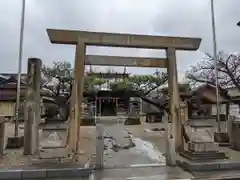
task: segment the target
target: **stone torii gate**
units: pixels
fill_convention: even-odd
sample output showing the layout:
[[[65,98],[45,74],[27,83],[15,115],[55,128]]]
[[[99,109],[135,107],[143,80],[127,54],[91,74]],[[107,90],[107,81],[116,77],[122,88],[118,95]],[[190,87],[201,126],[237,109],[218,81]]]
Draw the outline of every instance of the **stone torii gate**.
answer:
[[[84,75],[86,51],[86,46],[91,45],[97,46],[120,47],[133,48],[162,49],[166,49],[166,58],[157,59],[153,60],[152,58],[131,60],[132,65],[142,67],[154,67],[156,66],[167,68],[169,89],[170,105],[169,109],[170,113],[169,117],[172,121],[172,127],[173,131],[171,132],[174,140],[175,152],[177,152],[179,147],[182,145],[181,128],[180,111],[177,68],[176,59],[176,50],[183,50],[194,51],[198,49],[201,42],[201,38],[168,37],[164,36],[137,35],[135,34],[125,34],[103,33],[97,32],[77,31],[69,30],[47,29],[47,31],[50,41],[55,44],[76,45],[74,83],[71,100],[71,113],[69,131],[69,147],[73,152],[77,153],[79,144],[78,140],[80,128],[81,113],[82,109],[81,107],[83,98]],[[102,56],[103,61],[98,60],[98,65],[122,65],[122,62],[120,63],[122,57],[113,58],[111,57]],[[88,62],[94,61],[98,57],[94,56],[87,56]],[[108,59],[109,63],[106,63],[106,59]]]

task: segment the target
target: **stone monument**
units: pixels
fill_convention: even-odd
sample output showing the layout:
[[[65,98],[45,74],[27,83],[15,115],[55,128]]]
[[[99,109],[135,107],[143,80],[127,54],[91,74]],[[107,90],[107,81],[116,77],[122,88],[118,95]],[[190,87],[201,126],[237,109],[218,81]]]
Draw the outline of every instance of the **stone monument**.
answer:
[[[81,122],[81,125],[89,126],[94,125],[96,125],[95,120],[96,111],[96,107],[94,103],[88,103],[84,110],[85,112],[85,114]]]
[[[137,107],[136,106],[134,103],[130,103],[129,112],[128,116],[125,122],[125,125],[137,125],[141,124],[140,118]]]

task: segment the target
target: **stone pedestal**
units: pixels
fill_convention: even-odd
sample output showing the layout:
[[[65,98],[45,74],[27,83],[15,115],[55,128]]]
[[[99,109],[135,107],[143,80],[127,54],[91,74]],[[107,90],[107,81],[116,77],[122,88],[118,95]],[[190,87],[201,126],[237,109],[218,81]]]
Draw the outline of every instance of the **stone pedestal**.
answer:
[[[218,144],[214,142],[214,132],[215,130],[214,123],[211,123],[211,120],[197,119],[193,119],[195,120],[188,120],[183,126],[183,136],[184,134],[185,142],[184,149],[181,150],[180,154],[185,157],[191,160],[198,160],[219,159],[226,158],[225,154],[220,152],[219,153],[219,148]]]
[[[182,157],[177,162],[181,167],[191,172],[196,171],[204,171],[225,170],[240,168],[240,164],[230,160],[227,158],[224,152],[220,152],[218,143],[214,142],[214,134],[215,129],[214,123],[216,122],[206,119],[194,119],[192,120],[188,120],[183,126],[183,134],[185,142],[184,149],[181,149],[179,153]]]
[[[217,148],[218,150],[218,145],[217,143],[207,142],[188,142],[188,151],[197,152],[199,153],[204,152],[216,152]]]
[[[81,126],[92,126],[96,125],[95,120],[96,110],[96,106],[93,104],[88,104],[86,108],[85,110],[84,108],[85,114],[84,112],[84,116],[81,122]]]
[[[238,152],[240,149],[240,138],[239,140],[240,134],[240,119],[234,118],[236,119],[232,119],[231,122],[228,123],[230,124],[229,127],[230,143],[233,149],[237,150]]]
[[[135,106],[131,104],[130,106],[130,110],[128,116],[128,117],[125,122],[125,125],[137,125],[141,124],[139,113],[138,113],[136,108]]]

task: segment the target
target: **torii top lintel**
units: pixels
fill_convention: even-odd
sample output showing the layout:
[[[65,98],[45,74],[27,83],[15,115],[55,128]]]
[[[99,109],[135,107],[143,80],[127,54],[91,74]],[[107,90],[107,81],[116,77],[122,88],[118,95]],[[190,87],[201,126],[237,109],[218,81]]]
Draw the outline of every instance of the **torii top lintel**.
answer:
[[[176,37],[164,36],[141,35],[133,34],[120,34],[112,33],[94,32],[82,31],[70,30],[50,29],[46,29],[51,43],[59,44],[63,44],[74,45],[78,44],[79,40],[87,45],[102,46],[119,47],[142,48],[157,49],[174,48],[177,50],[197,50],[199,47],[201,42],[201,38]]]

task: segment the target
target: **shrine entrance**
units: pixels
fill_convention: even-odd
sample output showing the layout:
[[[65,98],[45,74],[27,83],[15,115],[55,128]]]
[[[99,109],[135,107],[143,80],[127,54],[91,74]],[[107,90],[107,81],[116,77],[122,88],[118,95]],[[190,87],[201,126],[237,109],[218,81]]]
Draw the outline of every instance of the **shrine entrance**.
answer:
[[[123,34],[105,33],[67,30],[48,29],[47,32],[52,43],[61,44],[76,45],[74,84],[72,91],[71,104],[70,126],[69,133],[69,147],[75,155],[80,154],[81,141],[79,140],[80,136],[80,125],[82,108],[83,96],[84,75],[85,65],[90,64],[106,66],[121,66],[144,67],[167,68],[168,76],[169,100],[169,114],[167,123],[168,123],[169,130],[166,134],[165,146],[168,148],[167,153],[171,156],[166,158],[171,160],[171,165],[176,165],[176,153],[178,153],[179,148],[183,146],[182,127],[180,108],[178,82],[178,77],[176,61],[176,50],[188,50],[194,51],[198,49],[201,41],[201,38],[168,37],[160,36],[141,35],[131,34]],[[162,49],[166,51],[166,58],[151,58],[129,57],[105,56],[86,56],[86,46],[90,46],[96,46],[121,47],[129,48]],[[136,149],[141,145],[142,141],[139,145],[140,138],[132,138],[127,132],[122,119],[118,119],[111,127],[108,132],[113,135],[116,141],[112,143],[111,150],[126,149],[128,148],[127,144],[135,143]],[[115,122],[111,119],[110,121],[107,119],[96,119],[96,131],[97,137],[96,146],[96,164],[99,169],[104,167],[105,138],[108,134],[104,134],[108,126],[105,125],[105,121],[113,123]],[[127,155],[122,151],[113,155],[114,158],[108,158],[110,164],[116,167],[115,163],[123,164],[123,160],[126,159],[128,164],[135,163],[149,162],[147,157],[142,158],[142,152],[132,152],[128,151]],[[109,104],[105,103],[106,107],[111,105]],[[101,107],[99,111],[104,111]],[[130,138],[125,139],[126,135]],[[132,116],[136,115],[134,112]],[[155,162],[151,160],[150,163]]]
[[[97,106],[98,104],[97,110],[98,112],[97,113],[101,116],[116,116],[117,114],[117,109],[118,105],[117,107],[118,100],[117,98],[107,97],[98,97],[97,100]]]

